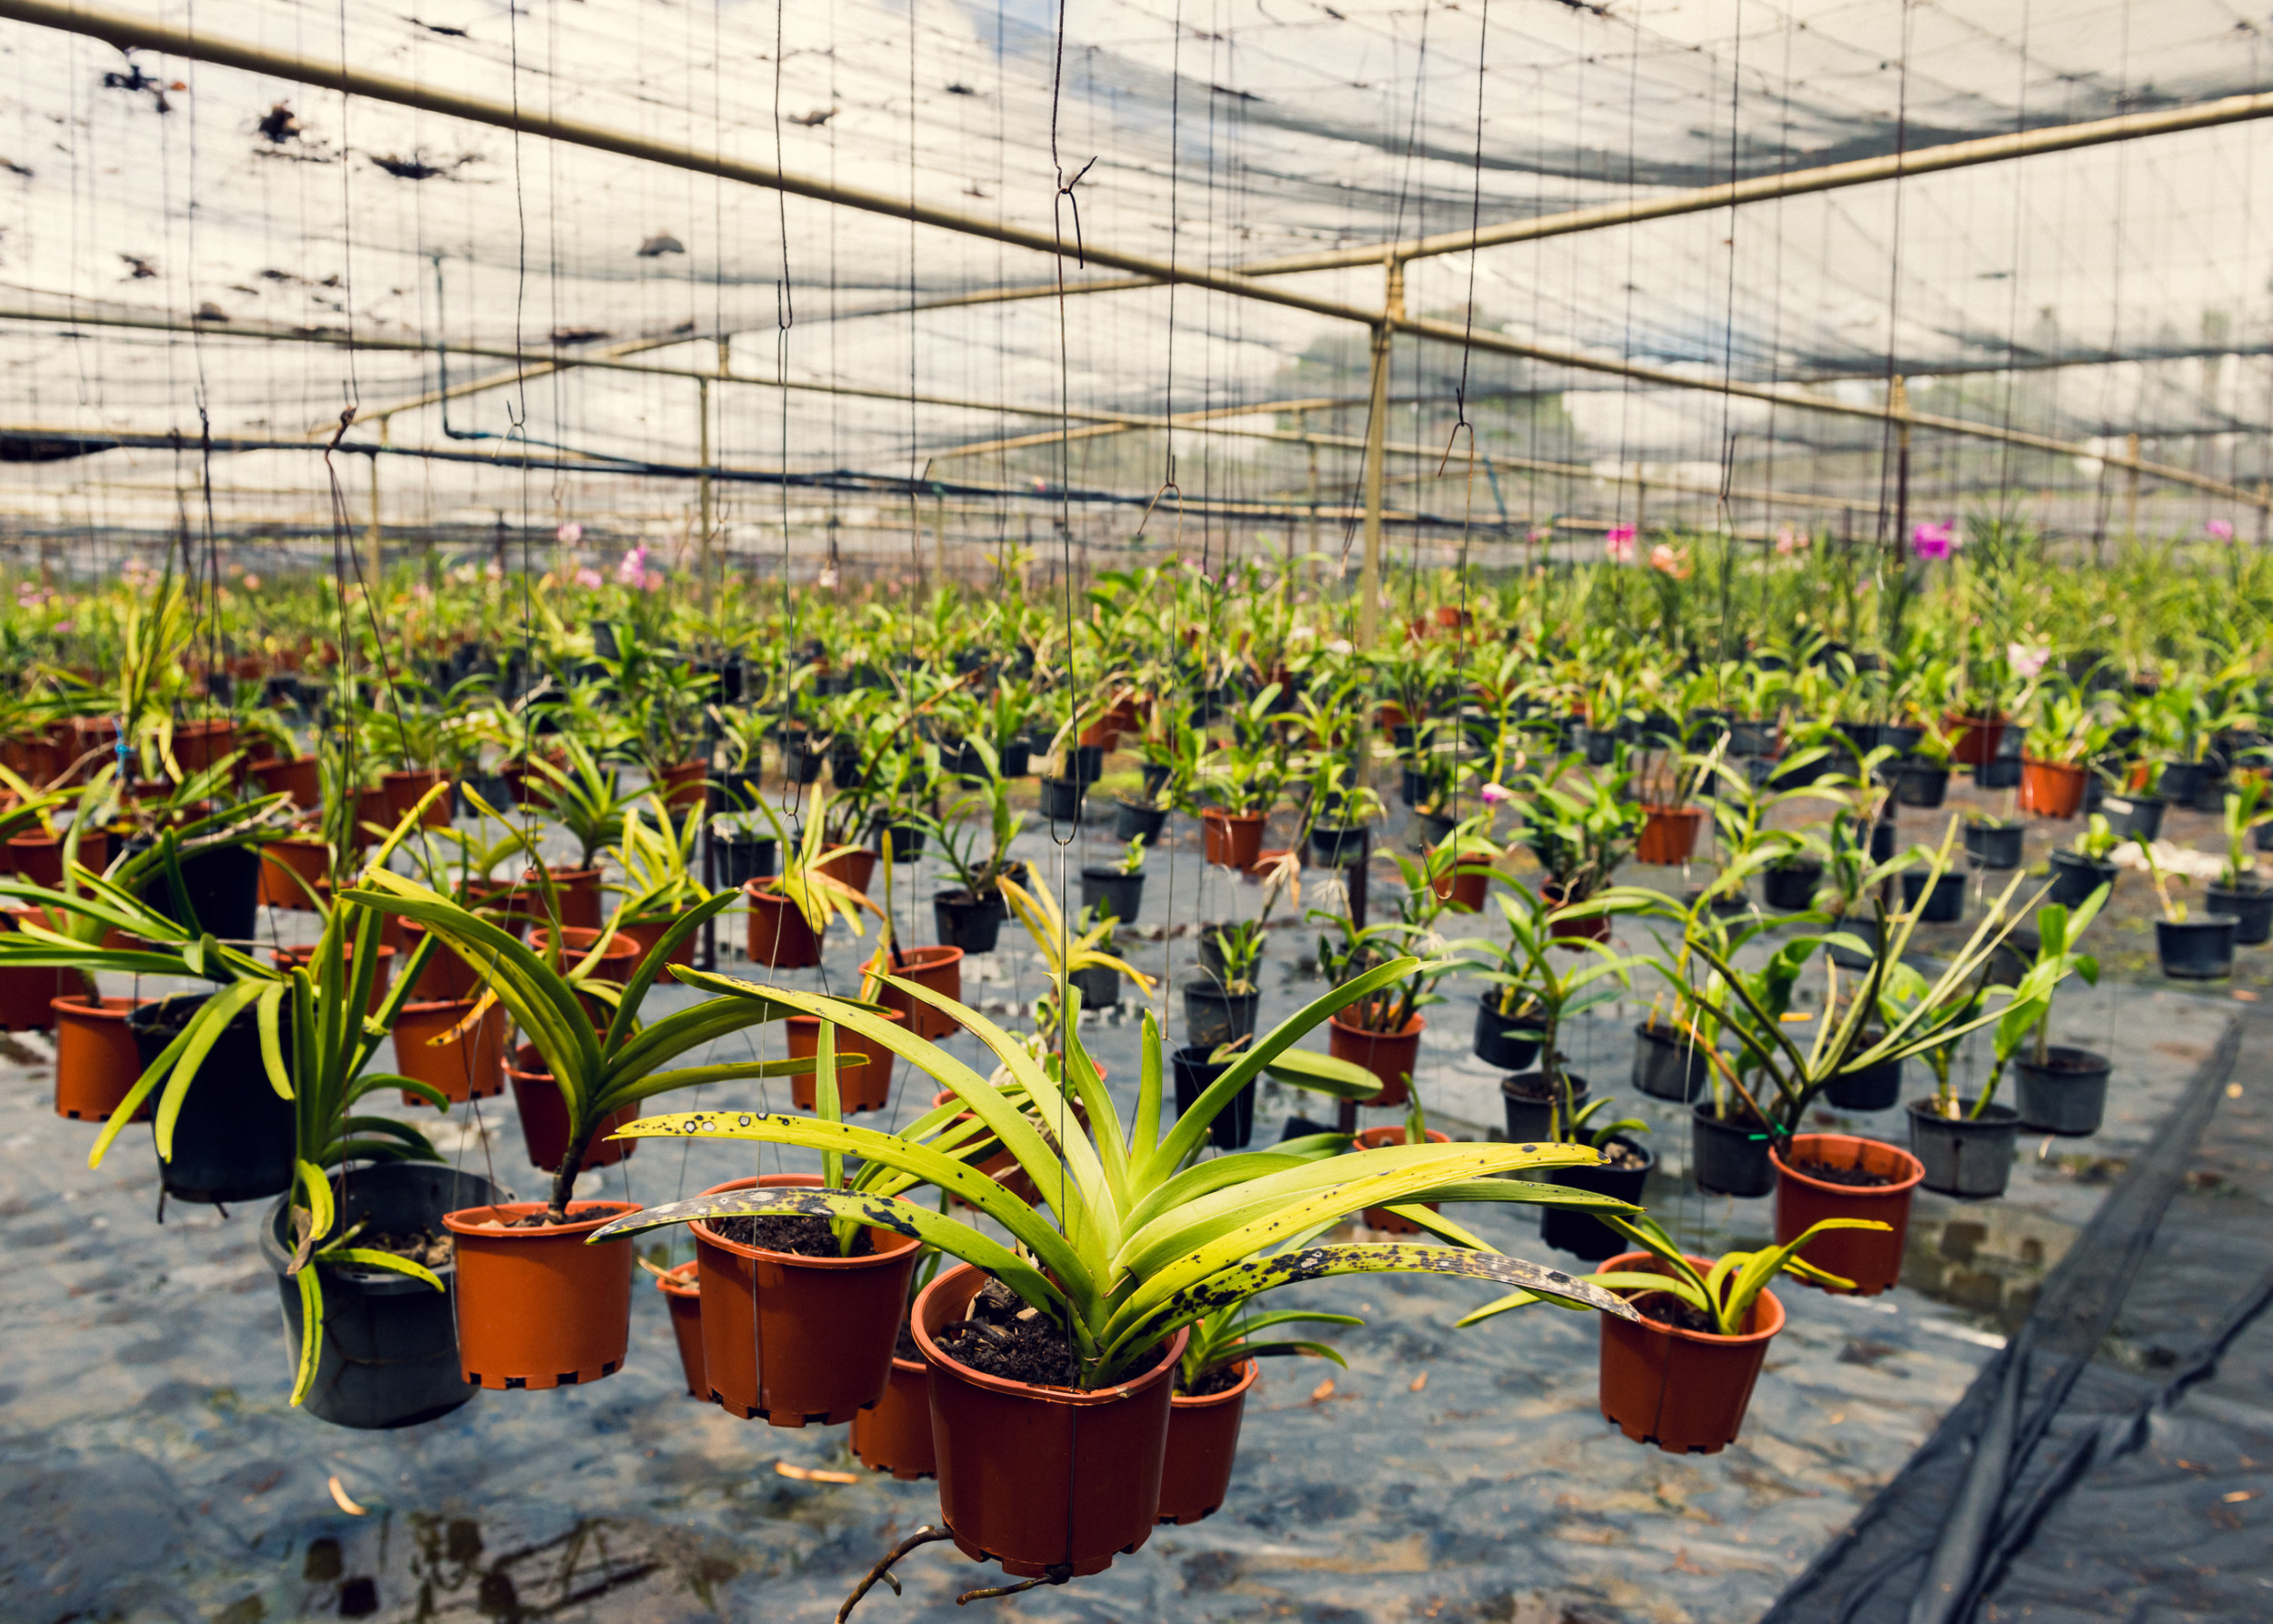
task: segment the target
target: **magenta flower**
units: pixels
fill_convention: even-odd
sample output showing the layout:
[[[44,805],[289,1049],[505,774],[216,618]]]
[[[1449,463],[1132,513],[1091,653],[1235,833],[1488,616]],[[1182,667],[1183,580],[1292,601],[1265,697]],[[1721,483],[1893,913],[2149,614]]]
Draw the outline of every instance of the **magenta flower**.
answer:
[[[577,585],[588,589],[596,589],[604,586],[604,578],[597,570],[587,566],[579,567],[576,573],[575,579]]]
[[[1637,531],[1633,526],[1616,526],[1607,531],[1604,543],[1606,554],[1612,563],[1624,564],[1631,563],[1635,557]]]
[[[644,545],[636,545],[624,554],[616,573],[618,584],[628,586],[640,586],[645,576],[647,550]]]
[[[1496,781],[1485,783],[1480,791],[1482,800],[1488,805],[1502,804],[1514,799],[1514,792]]]
[[[2220,519],[2213,519],[2207,522],[2206,529],[2210,537],[2223,543],[2230,543],[2234,541],[2236,534],[2234,526],[2230,522]]]
[[[1948,522],[1932,523],[1921,522],[1913,527],[1912,547],[1915,556],[1927,560],[1943,560],[1948,558],[1956,544],[1954,525]]]

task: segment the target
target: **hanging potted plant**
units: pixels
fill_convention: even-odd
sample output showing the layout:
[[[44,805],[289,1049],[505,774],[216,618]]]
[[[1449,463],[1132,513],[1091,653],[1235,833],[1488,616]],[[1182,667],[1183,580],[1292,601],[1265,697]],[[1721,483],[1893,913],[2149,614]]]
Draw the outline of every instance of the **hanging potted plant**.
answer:
[[[1370,1071],[1383,1086],[1373,1103],[1386,1108],[1405,1105],[1417,1066],[1421,1038],[1427,1023],[1420,1010],[1445,1001],[1433,988],[1456,965],[1447,960],[1421,962],[1410,976],[1345,1007],[1328,1022],[1329,1054]],[[1318,938],[1316,961],[1321,975],[1336,985],[1352,980],[1400,956],[1429,936],[1443,909],[1421,868],[1401,854],[1391,853],[1405,883],[1394,894],[1397,917],[1360,928],[1345,914],[1315,908],[1306,917],[1324,927]]]
[[[2110,857],[2123,840],[2104,815],[2094,813],[2088,817],[2086,828],[2078,834],[2068,849],[2054,849],[2049,855],[2051,884],[2046,895],[2048,902],[2072,907],[2080,905],[2097,891],[2113,886],[2119,872]]]
[[[1202,812],[1204,857],[1209,864],[1246,871],[1257,866],[1267,815],[1279,797],[1288,770],[1286,738],[1272,723],[1271,709],[1283,689],[1271,682],[1244,704],[1232,708],[1232,737],[1217,753],[1221,766],[1212,766],[1206,789],[1217,803]]]
[[[993,952],[1008,908],[996,887],[996,881],[1011,869],[1010,847],[1026,820],[1010,804],[1007,782],[998,770],[999,759],[987,741],[975,738],[966,747],[978,754],[986,774],[977,790],[951,806],[943,818],[924,820],[928,830],[937,837],[941,856],[957,884],[934,895],[934,912],[940,942],[970,953]]]
[[[2248,775],[2222,797],[2222,830],[2225,841],[2225,862],[2218,880],[2206,887],[2206,898],[2212,911],[2236,919],[2235,941],[2239,945],[2261,945],[2273,934],[2273,891],[2258,883],[2256,859],[2248,843],[2253,830],[2273,824],[2273,811],[2264,808],[2269,792],[2265,777]]]
[[[2155,921],[2158,950],[2163,973],[2167,977],[2195,980],[2229,977],[2239,922],[2234,915],[2216,913],[2192,915],[2185,902],[2172,897],[2172,887],[2185,885],[2184,877],[2166,871],[2158,861],[2152,842],[2141,837],[2137,842],[2158,899],[2162,915]]]
[[[1311,1310],[1252,1311],[1248,1298],[1237,1298],[1195,1320],[1176,1373],[1161,1477],[1157,1522],[1182,1525],[1204,1519],[1221,1508],[1228,1489],[1247,1397],[1256,1384],[1265,1358],[1316,1357],[1347,1369],[1347,1361],[1329,1345],[1312,1339],[1263,1339],[1263,1332],[1299,1324],[1353,1327],[1365,1323],[1355,1316]]]
[[[1785,1311],[1767,1283],[1780,1273],[1839,1288],[1848,1284],[1802,1260],[1799,1251],[1823,1230],[1870,1227],[1866,1220],[1830,1218],[1791,1243],[1751,1252],[1734,1251],[1713,1260],[1684,1255],[1655,1219],[1639,1214],[1602,1219],[1627,1235],[1637,1249],[1615,1257],[1585,1279],[1628,1298],[1637,1311],[1634,1318],[1603,1318],[1599,1398],[1603,1413],[1630,1439],[1675,1454],[1719,1452],[1738,1437],[1769,1344],[1785,1324]],[[1520,1289],[1458,1320],[1462,1328],[1541,1299],[1537,1294]]]
[[[1630,856],[1640,823],[1640,807],[1622,798],[1632,776],[1619,770],[1591,779],[1574,773],[1567,757],[1518,797],[1524,820],[1523,839],[1545,872],[1540,895],[1561,917],[1549,920],[1550,934],[1564,938],[1601,940],[1607,937],[1611,924],[1607,913],[1581,908]]]
[[[859,917],[861,909],[882,915],[875,901],[826,868],[828,860],[846,848],[827,846],[827,792],[816,787],[797,831],[792,835],[769,803],[760,802],[759,809],[774,827],[782,857],[782,872],[776,878],[751,884],[745,892],[749,903],[747,952],[752,961],[774,967],[804,967],[820,963],[822,938],[834,922],[841,917],[857,937],[866,935]]]
[[[639,963],[618,995],[605,1029],[596,1029],[577,986],[553,954],[541,955],[448,897],[375,867],[343,901],[420,923],[432,939],[474,966],[527,1038],[558,1095],[566,1136],[546,1202],[491,1202],[445,1214],[458,1268],[460,1357],[466,1380],[494,1388],[541,1388],[600,1379],[620,1368],[627,1348],[632,1263],[629,1247],[586,1248],[581,1243],[610,1219],[638,1209],[627,1201],[576,1201],[576,1181],[603,1123],[626,1107],[677,1087],[810,1069],[812,1061],[736,1061],[675,1068],[672,1063],[723,1037],[786,1013],[755,1001],[706,1002],[641,1026],[638,1012],[670,953],[733,900],[716,896],[685,914]]]
[[[909,1138],[780,1116],[704,1113],[645,1120],[627,1132],[662,1137],[739,1138],[860,1156],[957,1196],[1007,1229],[1019,1251],[958,1220],[906,1199],[806,1188],[752,1189],[640,1212],[602,1232],[605,1239],[687,1218],[783,1212],[858,1219],[917,1238],[965,1264],[940,1275],[917,1300],[912,1334],[929,1368],[944,1531],[906,1540],[877,1570],[924,1538],[953,1538],[966,1554],[1038,1581],[1092,1574],[1147,1539],[1157,1509],[1174,1376],[1194,1323],[1226,1300],[1289,1278],[1385,1269],[1467,1274],[1627,1314],[1613,1295],[1514,1258],[1467,1247],[1316,1245],[1266,1257],[1370,1205],[1445,1199],[1578,1199],[1488,1175],[1587,1158],[1589,1151],[1551,1147],[1429,1146],[1330,1156],[1286,1168],[1283,1158],[1227,1157],[1192,1165],[1215,1113],[1294,1039],[1344,1006],[1411,972],[1407,960],[1332,992],[1256,1042],[1173,1127],[1162,1132],[1160,1038],[1147,1022],[1136,1113],[1127,1136],[1078,1037],[1078,993],[1062,985],[1065,1087],[1012,1036],[967,1007],[954,1011],[1038,1107],[1048,1138],[985,1077],[934,1047],[843,1000],[682,972],[684,980],[829,1018],[895,1048],[956,1097],[934,1116],[970,1112],[1051,1198],[1050,1217],[975,1169]]]
[[[2018,802],[2021,810],[2037,816],[2058,818],[2073,817],[2082,809],[2092,761],[2105,750],[2110,730],[2099,717],[2092,696],[2072,688],[2049,694],[2041,702],[2026,738]]]
[[[1504,1078],[1500,1085],[1509,1143],[1563,1142],[1587,1096],[1588,1083],[1567,1068],[1558,1041],[1567,1022],[1587,1010],[1617,999],[1628,982],[1629,961],[1591,938],[1559,938],[1553,935],[1555,909],[1526,890],[1517,889],[1496,897],[1509,933],[1506,946],[1481,937],[1451,943],[1454,950],[1473,956],[1455,963],[1477,971],[1482,981],[1502,989],[1499,997],[1523,999],[1538,1067]],[[1607,911],[1630,905],[1614,897],[1585,905],[1591,910]],[[1568,951],[1573,939],[1578,946],[1576,958]]]
[[[2042,1004],[2028,1054],[2015,1059],[2017,1107],[2024,1129],[2081,1137],[2097,1131],[2103,1118],[2111,1063],[2106,1057],[2086,1049],[2051,1044],[2050,1021],[2054,995],[2060,981],[2068,972],[2097,987],[2099,968],[2096,957],[2077,953],[2074,947],[2109,894],[2104,887],[2074,910],[2049,901],[2037,909],[2038,951],[2034,963],[2024,975],[2024,984],[2038,987]]]
[[[1691,804],[1697,790],[1716,776],[1721,755],[1718,747],[1699,756],[1668,745],[1645,754],[1635,787],[1644,819],[1635,843],[1635,861],[1654,866],[1687,865],[1690,858],[1705,817],[1704,809]]]

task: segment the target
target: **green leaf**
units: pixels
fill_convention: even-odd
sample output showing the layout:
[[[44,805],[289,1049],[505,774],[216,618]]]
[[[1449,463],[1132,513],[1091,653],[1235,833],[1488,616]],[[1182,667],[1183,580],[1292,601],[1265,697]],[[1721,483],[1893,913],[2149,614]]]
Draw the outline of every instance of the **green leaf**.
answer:
[[[445,1289],[444,1283],[438,1276],[426,1267],[394,1253],[377,1249],[349,1246],[329,1248],[315,1255],[315,1262],[335,1268],[357,1268],[397,1273],[420,1280],[437,1290]]]
[[[301,1346],[289,1405],[298,1407],[311,1388],[316,1371],[323,1332],[324,1300],[316,1269],[302,1269],[295,1277],[303,1317]]]

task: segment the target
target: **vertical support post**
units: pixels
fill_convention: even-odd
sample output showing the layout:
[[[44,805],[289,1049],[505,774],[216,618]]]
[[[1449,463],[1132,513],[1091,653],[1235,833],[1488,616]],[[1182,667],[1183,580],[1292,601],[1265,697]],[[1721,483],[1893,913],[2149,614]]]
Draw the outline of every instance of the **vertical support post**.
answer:
[[[1897,415],[1898,465],[1897,469],[1897,507],[1893,548],[1898,560],[1904,558],[1908,544],[1908,512],[1911,429],[1908,416],[1908,411],[1906,379],[1897,376],[1890,381],[1889,407]]]
[[[947,580],[946,534],[946,524],[944,488],[935,493],[935,585],[944,589]]]
[[[701,599],[706,610],[715,603],[712,563],[714,527],[712,464],[711,394],[709,378],[698,378],[698,460],[702,470],[698,477],[698,534],[697,556],[702,583]]]
[[[2268,541],[2268,521],[2273,519],[2273,500],[2268,500],[2268,495],[2273,489],[2267,480],[2259,479],[2258,486],[2258,544],[2263,547]]]
[[[1368,414],[1365,451],[1363,545],[1357,644],[1360,649],[1369,649],[1377,644],[1381,579],[1381,536],[1389,366],[1395,322],[1404,317],[1403,264],[1393,257],[1387,262],[1384,317],[1373,329]]]
[[[375,603],[383,577],[383,547],[381,521],[379,466],[382,456],[375,452],[370,460],[370,509],[365,538],[368,589]],[[382,446],[388,445],[392,418],[384,416],[379,418],[379,442]]]
[[[2126,510],[2126,527],[2129,537],[2136,542],[2138,533],[2138,505],[2140,478],[2138,465],[2140,449],[2139,436],[2134,432],[2128,435],[2126,440],[2126,452],[2131,465],[2127,471]]]
[[[1635,526],[1637,545],[1647,540],[1647,483],[1641,473],[1641,465],[1637,462],[1636,476],[1637,504]]]

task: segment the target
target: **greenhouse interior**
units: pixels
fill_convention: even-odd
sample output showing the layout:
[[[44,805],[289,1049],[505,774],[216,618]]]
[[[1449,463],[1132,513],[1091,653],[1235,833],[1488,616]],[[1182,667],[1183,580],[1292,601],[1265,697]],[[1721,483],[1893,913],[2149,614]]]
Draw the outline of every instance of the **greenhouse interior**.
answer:
[[[0,1060],[8,1368],[0,1374],[0,1618],[33,1624],[1297,1620],[1297,1624],[2158,1624],[2273,1616],[2273,15],[2227,0],[422,0],[416,15],[338,0],[0,0]]]

